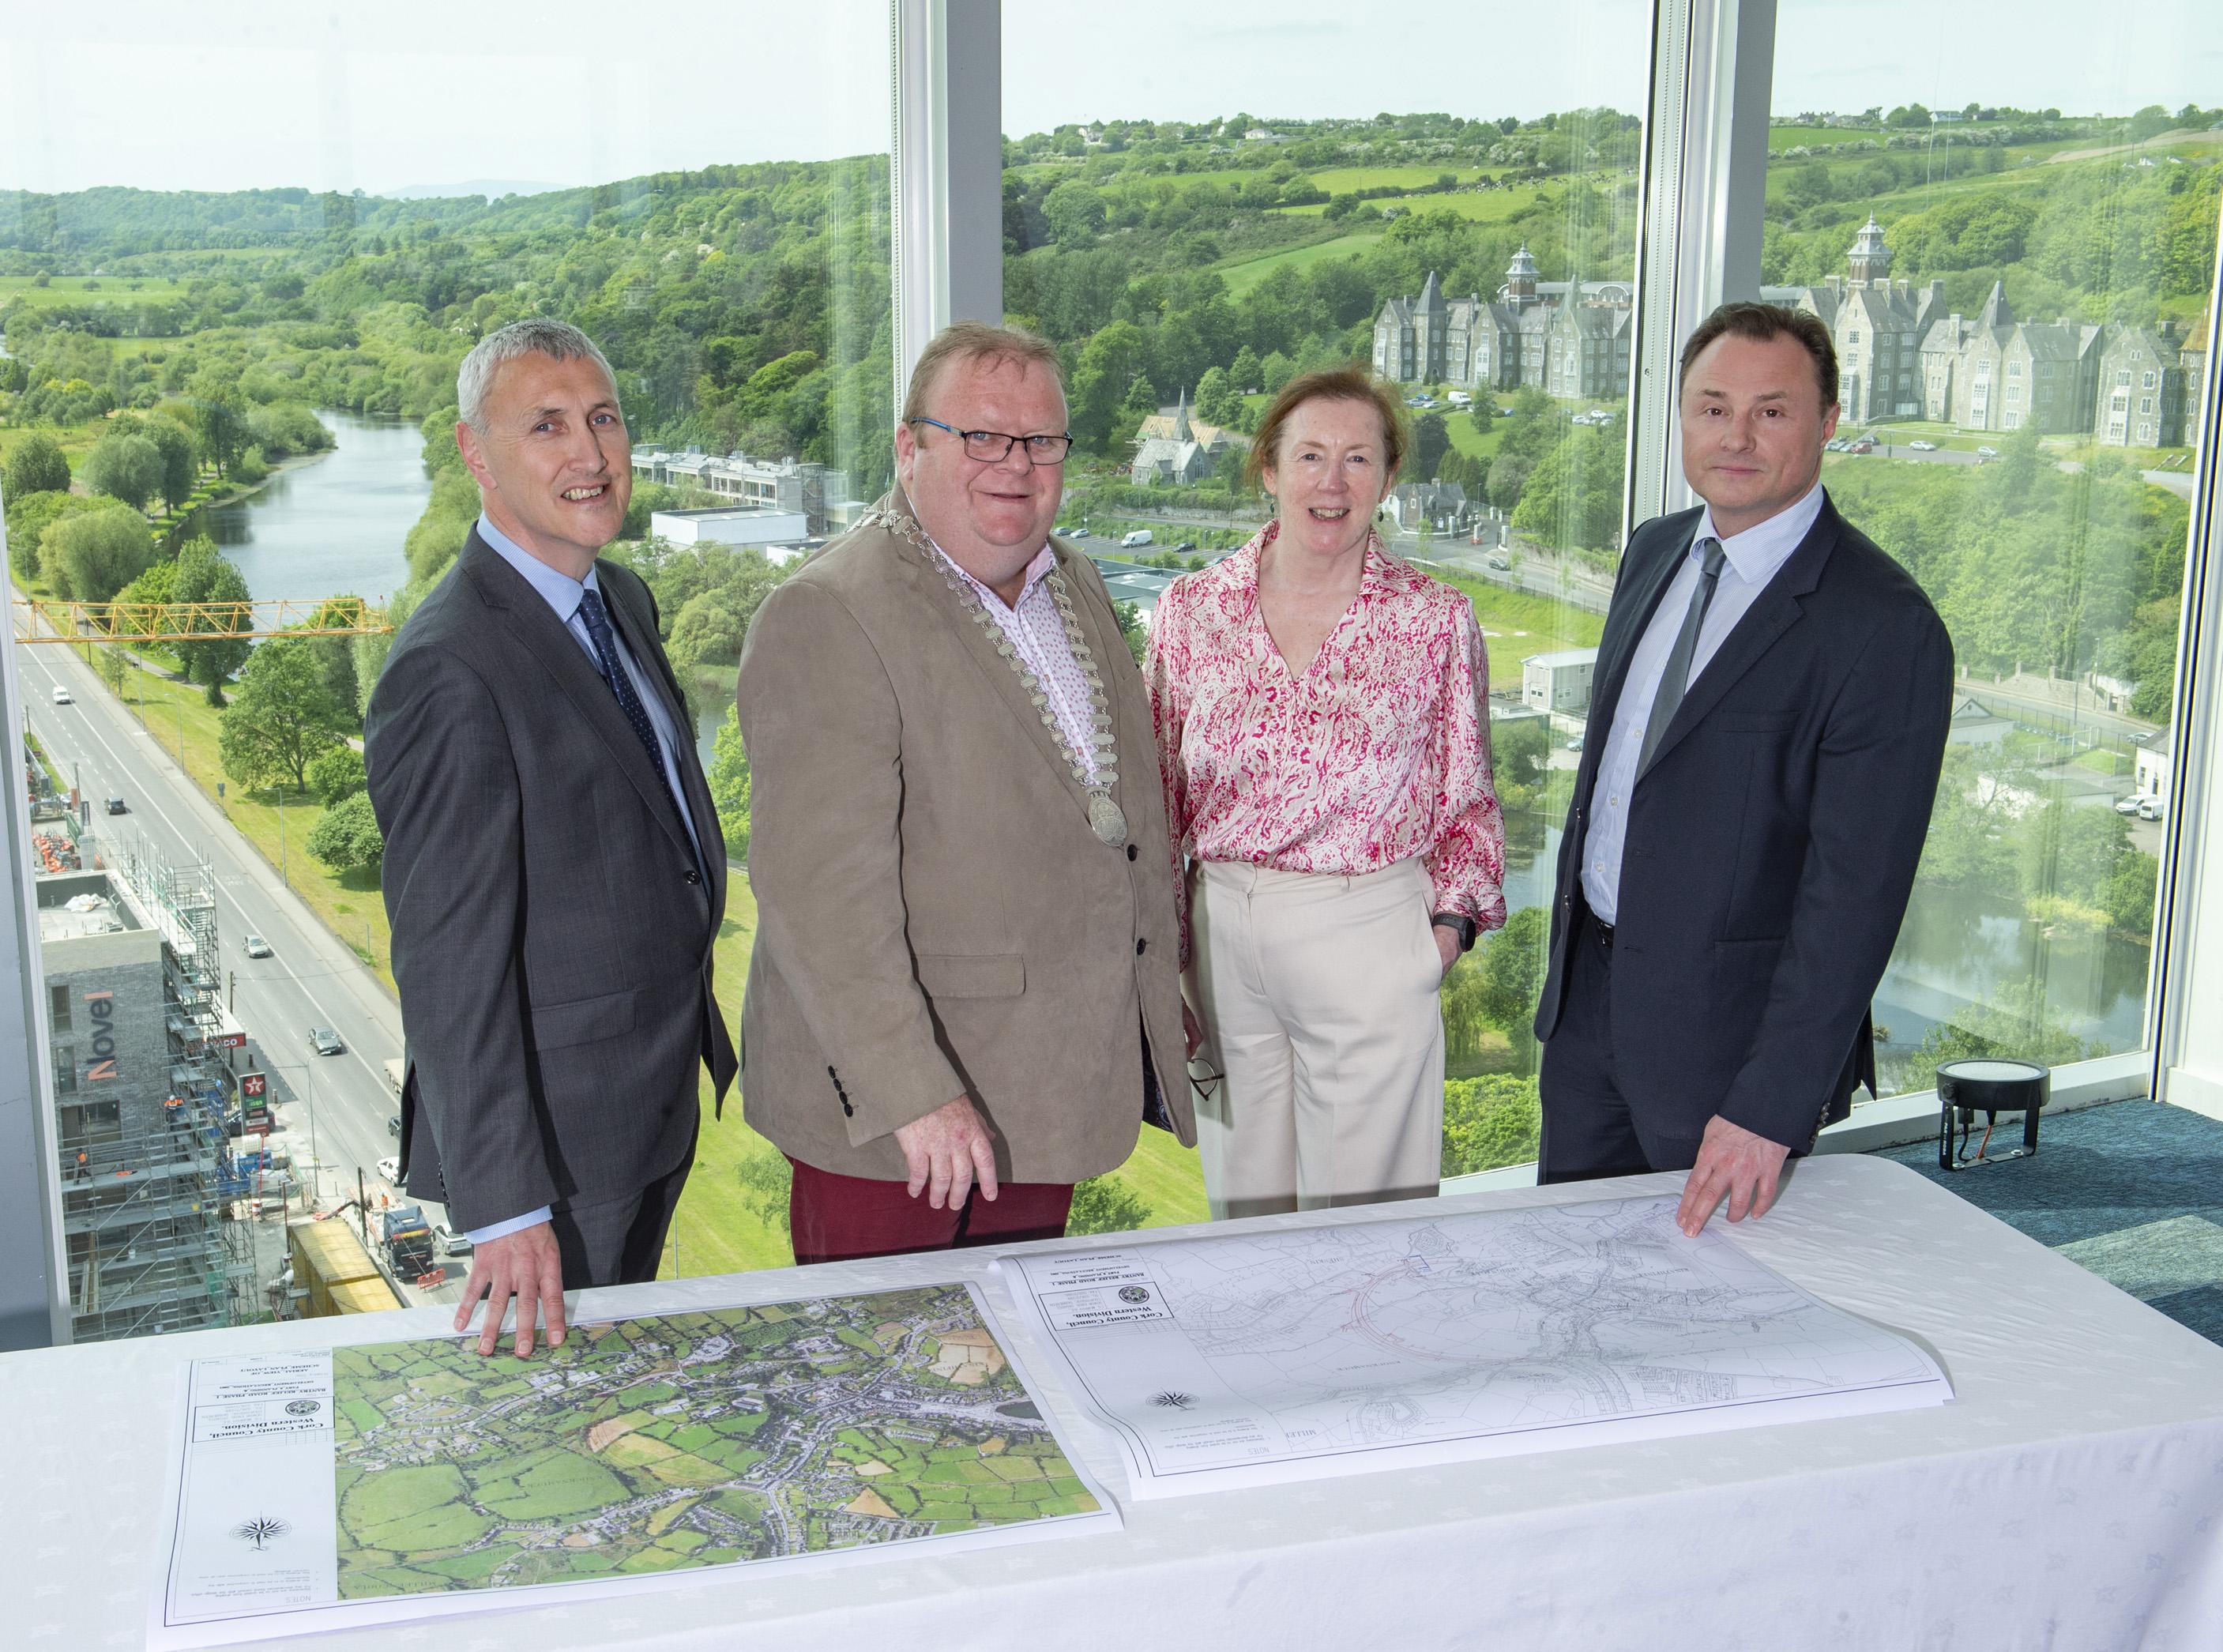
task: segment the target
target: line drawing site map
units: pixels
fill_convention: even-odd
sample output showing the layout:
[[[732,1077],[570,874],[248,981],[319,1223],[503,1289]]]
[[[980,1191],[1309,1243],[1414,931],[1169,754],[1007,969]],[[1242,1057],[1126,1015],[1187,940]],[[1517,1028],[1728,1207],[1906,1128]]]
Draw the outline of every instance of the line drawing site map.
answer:
[[[926,1542],[948,1547],[1021,1538],[1061,1527],[1117,1528],[1117,1513],[1068,1458],[972,1287],[955,1283],[575,1325],[564,1346],[529,1360],[477,1354],[475,1334],[195,1362],[155,1643],[183,1646],[519,1603],[518,1590],[604,1592],[647,1577]]]
[[[1004,1257],[997,1264],[1084,1404],[1120,1441],[1136,1497],[1149,1498],[1495,1455],[1943,1403],[1953,1395],[1936,1361],[1911,1340],[1825,1304],[1749,1256],[1713,1226],[1691,1240],[1675,1227],[1673,1195],[1217,1234],[1100,1250]]]

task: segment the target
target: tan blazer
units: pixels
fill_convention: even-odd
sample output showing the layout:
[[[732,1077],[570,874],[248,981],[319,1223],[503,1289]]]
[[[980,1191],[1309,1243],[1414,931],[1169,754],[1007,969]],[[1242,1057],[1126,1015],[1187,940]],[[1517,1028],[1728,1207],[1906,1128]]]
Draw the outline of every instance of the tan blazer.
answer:
[[[1098,572],[1083,555],[1052,541],[1105,689],[1118,745],[1116,798],[1129,822],[1128,843],[1109,847],[1094,835],[1062,743],[928,552],[880,526],[864,526],[828,545],[766,599],[750,628],[740,668],[737,709],[753,772],[749,874],[760,916],[743,1014],[743,1089],[747,1122],[794,1158],[841,1175],[901,1181],[907,1170],[891,1132],[967,1094],[996,1133],[999,1176],[1021,1182],[1072,1182],[1116,1169],[1136,1144],[1143,1099],[1143,1031],[1181,1141],[1194,1144],[1179,999],[1174,889],[1147,696]],[[910,514],[899,489],[880,509]]]

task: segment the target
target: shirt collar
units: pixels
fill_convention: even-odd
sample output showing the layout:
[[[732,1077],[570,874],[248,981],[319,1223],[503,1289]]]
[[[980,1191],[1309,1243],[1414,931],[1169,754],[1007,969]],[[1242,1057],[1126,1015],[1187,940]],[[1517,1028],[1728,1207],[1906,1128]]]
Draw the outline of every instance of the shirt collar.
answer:
[[[475,524],[480,538],[532,586],[554,612],[560,621],[568,624],[580,605],[583,590],[599,588],[596,568],[590,568],[584,582],[576,581],[527,552],[491,522],[483,512]]]
[[[1803,541],[1818,517],[1827,496],[1818,476],[1808,493],[1791,507],[1741,533],[1723,537],[1716,530],[1710,505],[1704,508],[1691,542],[1693,549],[1705,538],[1718,539],[1729,564],[1745,583],[1760,585],[1770,579]]]
[[[1042,579],[1053,570],[1056,563],[1055,552],[1048,541],[1023,569],[1023,583],[1018,602],[1006,605],[999,596],[973,576],[929,537],[935,553],[945,565],[962,577],[979,597],[998,608],[1011,611],[1025,602]]]
[[[1399,590],[1414,579],[1416,571],[1388,550],[1378,533],[1370,529],[1363,561],[1359,596],[1368,598],[1382,596]],[[1240,582],[1255,601],[1264,549],[1278,537],[1279,519],[1270,519],[1251,540],[1216,565],[1227,570],[1227,576]]]

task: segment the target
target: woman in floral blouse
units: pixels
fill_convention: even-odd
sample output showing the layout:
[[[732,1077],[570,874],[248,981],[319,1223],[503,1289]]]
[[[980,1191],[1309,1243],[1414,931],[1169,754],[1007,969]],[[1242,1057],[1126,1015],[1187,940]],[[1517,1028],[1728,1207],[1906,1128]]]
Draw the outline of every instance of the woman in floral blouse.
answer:
[[[1484,646],[1467,598],[1392,556],[1371,529],[1375,513],[1395,480],[1405,443],[1395,395],[1357,369],[1300,376],[1276,398],[1260,425],[1250,463],[1278,512],[1256,538],[1211,568],[1175,580],[1157,602],[1145,659],[1175,856],[1188,858],[1182,964],[1220,1084],[1200,1080],[1199,1148],[1215,1218],[1432,1195],[1438,1188],[1443,1092],[1439,982],[1478,931],[1502,924],[1503,830],[1489,766]]]

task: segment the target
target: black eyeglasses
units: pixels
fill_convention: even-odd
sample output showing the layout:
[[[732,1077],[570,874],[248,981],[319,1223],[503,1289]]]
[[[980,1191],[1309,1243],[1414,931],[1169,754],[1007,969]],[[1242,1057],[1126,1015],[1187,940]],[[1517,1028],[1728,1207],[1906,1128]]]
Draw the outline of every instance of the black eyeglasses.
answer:
[[[1036,467],[1062,463],[1074,440],[1069,433],[1021,436],[987,431],[960,431],[941,421],[918,415],[905,422],[929,425],[960,437],[966,457],[982,463],[1000,463],[1007,457],[1016,444],[1024,443],[1030,463]]]
[[[1192,1069],[1188,1075],[1191,1086],[1200,1099],[1208,1102],[1214,1099],[1219,1087],[1225,1080],[1224,1072],[1213,1071],[1208,1063],[1198,1063],[1205,1066],[1205,1072],[1200,1075]]]

